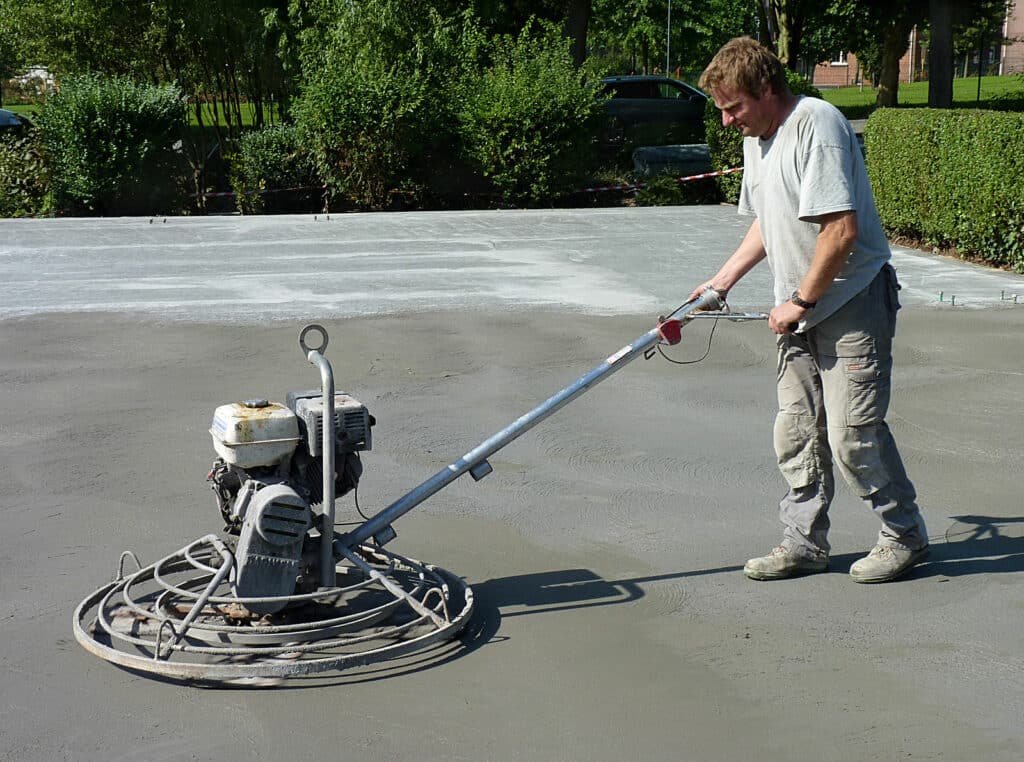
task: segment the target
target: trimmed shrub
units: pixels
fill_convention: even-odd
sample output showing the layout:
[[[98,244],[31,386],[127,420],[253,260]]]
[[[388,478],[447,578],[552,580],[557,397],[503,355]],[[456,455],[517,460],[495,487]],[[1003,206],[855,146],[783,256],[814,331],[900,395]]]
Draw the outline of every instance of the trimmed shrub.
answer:
[[[719,171],[743,165],[743,137],[735,128],[722,126],[721,112],[714,104],[713,99],[709,97],[705,111],[706,138],[709,149],[712,171]],[[716,182],[725,200],[734,204],[738,202],[742,180],[741,172],[716,178]],[[820,91],[807,80],[791,70],[787,69],[786,74],[789,87],[794,94],[818,98],[822,97]]]
[[[172,146],[180,137],[184,119],[183,98],[177,87],[169,85],[157,86],[141,84],[126,78],[90,74],[65,79],[57,93],[47,99],[36,120],[41,133],[51,173],[51,187],[56,209],[74,214],[121,215],[166,213],[173,210],[177,197],[177,157]]]
[[[680,183],[674,175],[659,175],[648,180],[643,188],[636,193],[636,206],[697,205],[715,203],[719,202],[719,194],[711,178],[692,182]]]
[[[467,75],[459,92],[458,130],[466,158],[492,181],[507,202],[536,204],[572,190],[590,161],[592,136],[597,133],[602,114],[597,81],[575,67],[570,52],[570,42],[555,25],[528,24],[517,39],[501,35],[490,40],[490,66]]]
[[[310,209],[314,198],[321,194],[312,156],[303,146],[299,129],[292,125],[278,125],[261,130],[245,133],[239,140],[238,153],[231,157],[231,181],[239,211],[245,214],[272,211],[294,211]]]
[[[460,70],[460,18],[444,20],[434,8],[401,0],[367,0],[357,3],[339,1],[322,3],[313,24],[304,32],[302,51],[305,86],[292,111],[320,175],[332,196],[364,208],[382,208],[388,205],[394,191],[416,191],[422,186],[416,171],[431,148],[450,135],[450,111],[444,93]]]
[[[870,117],[865,130],[868,169],[883,224],[890,235],[911,238],[930,246],[955,249],[960,255],[1024,272],[1024,114],[973,110],[879,109]]]
[[[36,216],[47,213],[49,206],[49,186],[48,169],[44,159],[38,131],[33,129],[23,136],[0,137],[0,217],[15,217]]]

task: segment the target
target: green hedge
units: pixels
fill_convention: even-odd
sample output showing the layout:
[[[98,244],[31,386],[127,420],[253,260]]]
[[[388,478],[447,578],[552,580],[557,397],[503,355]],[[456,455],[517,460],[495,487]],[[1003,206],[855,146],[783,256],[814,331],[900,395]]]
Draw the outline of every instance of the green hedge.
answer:
[[[721,111],[714,105],[713,98],[709,97],[705,111],[706,138],[709,149],[711,168],[716,171],[742,166],[744,161],[742,144],[743,138],[735,128],[722,126]],[[716,178],[716,183],[725,200],[730,203],[738,203],[742,176],[741,172]],[[790,90],[795,94],[821,98],[821,92],[806,79],[787,68],[786,73]]]
[[[1024,272],[1024,114],[969,110],[899,109],[878,109],[869,119],[864,133],[868,168],[882,220],[889,236],[909,237],[931,246],[954,249],[962,256],[981,259],[991,264]]]
[[[23,135],[0,136],[0,217],[16,217],[37,216],[47,213],[50,199],[48,169],[44,159],[38,130],[34,129]]]
[[[602,100],[598,94],[598,84],[573,64],[568,41],[557,27],[529,24],[516,39],[502,35],[490,41],[490,67],[467,74],[459,93],[458,130],[464,154],[470,163],[491,180],[507,202],[533,204],[544,203],[576,187],[584,167],[588,167],[593,147],[589,139],[596,133]]]
[[[302,59],[304,85],[292,113],[319,174],[335,203],[371,209],[388,208],[396,194],[417,194],[424,185],[421,169],[432,149],[450,133],[451,107],[446,96],[450,81],[460,72],[461,18],[445,20],[435,7],[439,1],[411,3],[406,0],[362,0],[356,3],[337,0],[309,4],[316,20],[303,32]]]
[[[125,78],[89,74],[63,79],[59,92],[48,98],[36,119],[49,165],[51,188],[56,209],[73,214],[121,215],[166,213],[173,210],[179,198],[177,156],[172,145],[180,139],[185,115],[182,96],[177,87],[169,85],[157,86],[141,84]]]
[[[301,131],[293,125],[278,125],[243,134],[239,141],[237,154],[232,156],[230,178],[239,211],[245,214],[285,211],[306,211],[312,208],[312,197],[320,196],[320,182],[316,173],[313,156],[303,147]],[[286,191],[286,189],[303,189],[300,191]]]

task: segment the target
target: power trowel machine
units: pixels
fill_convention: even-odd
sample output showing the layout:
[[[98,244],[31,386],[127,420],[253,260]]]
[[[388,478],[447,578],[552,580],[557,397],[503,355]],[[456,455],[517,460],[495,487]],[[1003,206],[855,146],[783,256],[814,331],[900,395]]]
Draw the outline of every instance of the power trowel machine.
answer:
[[[436,566],[405,557],[384,548],[396,535],[392,523],[466,472],[479,481],[492,471],[488,458],[553,413],[639,356],[649,356],[662,344],[678,344],[683,326],[695,318],[742,320],[766,319],[763,313],[730,313],[718,294],[711,289],[662,320],[651,330],[352,530],[335,532],[335,500],[356,487],[362,472],[360,453],[371,449],[374,419],[364,404],[335,388],[333,370],[325,355],[329,335],[320,325],[305,326],[298,340],[305,357],[321,372],[319,390],[289,392],[283,404],[257,399],[223,405],[215,410],[210,432],[217,457],[208,476],[225,526],[221,534],[209,534],[146,567],[129,551],[122,554],[114,581],[96,590],[76,607],[73,625],[77,641],[93,654],[127,669],[178,680],[219,682],[282,678],[341,670],[407,655],[453,639],[467,623],[473,611],[473,591],[460,578]]]

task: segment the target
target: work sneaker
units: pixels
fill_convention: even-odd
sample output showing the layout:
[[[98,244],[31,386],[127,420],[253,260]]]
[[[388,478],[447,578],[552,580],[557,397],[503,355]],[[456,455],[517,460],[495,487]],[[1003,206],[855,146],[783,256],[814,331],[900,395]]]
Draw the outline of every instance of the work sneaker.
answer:
[[[748,560],[743,569],[745,576],[755,580],[767,580],[780,579],[825,571],[829,558],[823,553],[817,554],[792,550],[781,544],[772,550],[768,555]]]
[[[867,556],[857,561],[851,566],[850,575],[853,580],[860,583],[871,583],[886,582],[894,579],[907,571],[916,564],[926,560],[929,554],[928,546],[915,550],[911,550],[880,545],[876,545]]]

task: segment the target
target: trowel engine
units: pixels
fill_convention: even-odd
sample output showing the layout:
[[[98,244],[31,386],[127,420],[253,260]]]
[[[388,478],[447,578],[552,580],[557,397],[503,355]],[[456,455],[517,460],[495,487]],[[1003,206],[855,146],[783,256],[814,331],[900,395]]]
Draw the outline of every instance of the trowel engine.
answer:
[[[234,594],[245,601],[243,606],[254,615],[273,614],[286,606],[285,596],[316,590],[321,576],[320,537],[333,536],[334,526],[321,526],[325,513],[313,509],[324,501],[323,400],[320,390],[289,392],[284,405],[259,399],[222,405],[215,410],[210,431],[217,457],[208,476],[228,534],[238,538],[235,554]],[[358,453],[372,449],[371,428],[375,422],[365,405],[342,391],[334,394],[334,492],[339,497],[356,488],[363,469]]]

